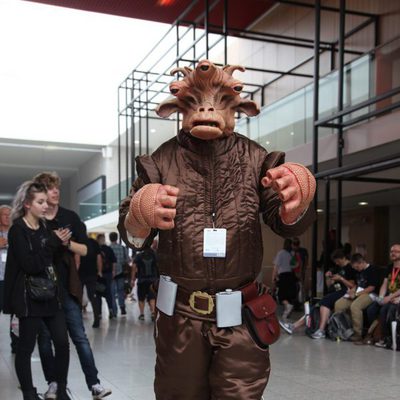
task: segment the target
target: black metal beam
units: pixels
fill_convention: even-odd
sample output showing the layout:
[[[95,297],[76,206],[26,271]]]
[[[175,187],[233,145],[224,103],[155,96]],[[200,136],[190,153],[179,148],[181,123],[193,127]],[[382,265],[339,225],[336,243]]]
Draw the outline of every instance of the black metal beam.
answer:
[[[309,8],[314,8],[316,7],[315,3],[305,3],[299,2],[292,0],[276,0],[280,3]],[[375,17],[375,14],[349,10],[346,10],[346,14],[355,15],[369,18],[371,17]],[[340,9],[332,7],[326,6],[321,6],[321,10],[326,11],[336,12],[336,13],[340,12]]]
[[[337,109],[339,113],[343,110],[344,82],[344,58],[345,36],[345,24],[346,2],[345,0],[340,0],[339,29],[339,38],[338,45],[339,55],[338,78],[338,102]],[[337,243],[341,243],[342,213],[342,183],[339,178],[337,181],[337,193],[336,216]],[[339,126],[337,132],[337,167],[342,167],[343,163],[343,158],[344,142],[342,121],[343,117],[339,117],[338,122]]]
[[[372,183],[391,184],[400,184],[400,179],[382,178],[364,177],[355,177],[351,178],[342,178],[342,180],[347,181],[355,182],[368,183]]]
[[[400,108],[400,101],[396,102],[391,104],[391,105],[381,108],[375,110],[358,117],[354,118],[343,123],[343,127],[347,127],[358,123],[369,119],[389,112],[394,110],[398,108]]]
[[[383,94],[374,97],[357,104],[356,106],[348,107],[342,111],[321,119],[314,122],[314,126],[315,125],[322,127],[326,127],[327,123],[338,118],[354,112],[358,110],[379,102],[400,93],[400,87],[397,87]]]
[[[319,127],[315,123],[319,117],[319,87],[320,65],[320,45],[319,47],[321,30],[321,0],[315,0],[315,15],[314,38],[314,81],[313,104],[313,151],[312,170],[314,174],[318,174],[318,135]],[[316,218],[313,224],[312,231],[312,297],[316,297],[317,281],[317,260],[318,256],[317,252],[318,246],[318,220]],[[318,190],[316,190],[313,202],[315,213],[318,207]]]
[[[361,176],[367,174],[369,174],[397,167],[400,166],[400,155],[395,154],[374,160],[369,160],[362,163],[354,164],[346,166],[339,168],[335,168],[324,171],[319,172],[315,175],[316,179],[323,179],[329,177],[329,179],[336,179],[340,178],[344,179]]]

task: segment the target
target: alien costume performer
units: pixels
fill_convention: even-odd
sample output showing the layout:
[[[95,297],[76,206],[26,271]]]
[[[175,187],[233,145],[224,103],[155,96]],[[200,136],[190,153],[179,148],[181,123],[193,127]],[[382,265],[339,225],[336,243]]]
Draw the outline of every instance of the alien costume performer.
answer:
[[[141,248],[151,243],[155,235],[159,233],[158,257],[160,274],[168,277],[168,287],[162,289],[168,301],[173,301],[174,309],[170,315],[160,311],[157,316],[155,330],[156,351],[155,390],[157,400],[260,400],[268,381],[270,370],[269,351],[255,342],[240,317],[241,290],[255,280],[260,271],[263,255],[260,214],[267,225],[275,232],[284,237],[299,236],[313,221],[314,213],[309,206],[315,191],[315,179],[306,167],[293,163],[284,163],[284,153],[278,152],[269,153],[260,145],[246,137],[234,132],[234,114],[238,111],[250,116],[258,115],[259,110],[255,102],[239,97],[244,85],[232,76],[235,70],[245,71],[241,66],[218,67],[205,59],[193,70],[187,67],[173,70],[170,74],[183,73],[184,79],[170,83],[170,92],[175,96],[159,105],[156,112],[165,119],[178,110],[183,116],[182,129],[177,136],[163,144],[151,155],[136,157],[138,177],[131,189],[130,196],[121,203],[119,230],[124,241],[133,248]],[[163,310],[163,305],[159,298],[156,305]],[[162,276],[158,295],[160,299]],[[171,286],[175,284],[176,294]]]

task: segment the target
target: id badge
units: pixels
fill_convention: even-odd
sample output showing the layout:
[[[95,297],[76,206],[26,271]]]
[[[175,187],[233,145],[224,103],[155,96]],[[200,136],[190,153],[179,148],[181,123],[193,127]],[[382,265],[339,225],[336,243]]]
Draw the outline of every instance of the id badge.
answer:
[[[216,294],[216,299],[217,327],[221,328],[237,326],[242,324],[242,295],[241,291],[233,291],[230,289],[228,289],[224,292],[220,292]]]
[[[214,228],[204,228],[203,251],[203,257],[211,257],[224,258],[226,255],[226,240],[227,230],[223,228],[218,229]]]
[[[157,298],[156,305],[159,310],[165,314],[169,316],[173,316],[174,312],[176,298],[177,290],[178,285],[172,281],[169,276],[161,275],[160,277]]]
[[[7,251],[2,251],[1,254],[1,260],[4,264],[6,262],[7,258]]]

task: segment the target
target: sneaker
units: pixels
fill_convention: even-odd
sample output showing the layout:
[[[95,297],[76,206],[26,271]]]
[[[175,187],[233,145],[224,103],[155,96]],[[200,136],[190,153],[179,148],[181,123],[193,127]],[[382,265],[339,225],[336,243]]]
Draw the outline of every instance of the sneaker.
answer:
[[[57,382],[51,382],[49,385],[48,390],[45,392],[44,397],[45,400],[50,399],[57,399],[57,389],[58,387]]]
[[[125,307],[121,307],[121,315],[126,315],[127,314],[126,309]]]
[[[97,320],[93,322],[92,328],[99,328],[100,324],[99,320]]]
[[[376,345],[374,346],[381,348],[386,348],[386,344],[384,340],[380,340],[374,344]]]
[[[319,329],[318,329],[310,336],[314,339],[321,339],[326,337],[326,336],[325,332]]]
[[[145,319],[144,314],[140,314],[138,318],[140,321],[144,321]]]
[[[281,320],[279,320],[279,323],[283,330],[284,329],[288,334],[292,335],[294,330],[294,325],[292,323],[288,323]]]
[[[353,342],[359,342],[363,340],[362,336],[357,334],[353,334],[355,335],[351,336],[350,341]]]
[[[154,313],[152,313],[151,316],[151,321],[154,322],[156,318],[156,314]]]
[[[102,399],[111,394],[112,393],[111,389],[105,388],[99,383],[98,383],[92,386],[92,397],[94,400],[98,399]]]

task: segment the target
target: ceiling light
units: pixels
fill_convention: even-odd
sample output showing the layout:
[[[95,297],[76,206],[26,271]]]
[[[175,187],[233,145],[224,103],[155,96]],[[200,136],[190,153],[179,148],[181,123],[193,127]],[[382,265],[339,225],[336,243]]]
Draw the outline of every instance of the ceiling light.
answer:
[[[368,205],[368,202],[362,201],[357,203],[359,204],[357,205],[361,206],[364,206]]]
[[[150,129],[151,134],[152,133],[155,133],[156,131],[156,129],[152,128],[154,129]]]
[[[134,142],[135,144],[139,144],[141,142],[139,140],[135,140]]]
[[[289,133],[291,134],[289,135],[294,136],[294,132],[293,131]]]
[[[270,143],[270,141],[266,141],[266,144],[269,145]]]
[[[318,210],[317,208],[317,213],[323,213],[324,210],[319,208]]]

